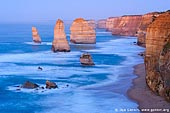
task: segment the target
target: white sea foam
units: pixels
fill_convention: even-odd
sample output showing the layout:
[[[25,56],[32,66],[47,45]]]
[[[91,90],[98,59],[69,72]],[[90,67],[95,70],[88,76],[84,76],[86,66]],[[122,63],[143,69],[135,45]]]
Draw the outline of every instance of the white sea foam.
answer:
[[[117,94],[113,92],[106,91],[102,91],[94,92],[91,90],[87,91],[83,89],[89,88],[93,88],[101,86],[120,81],[126,78],[126,76],[120,76],[127,73],[132,74],[133,70],[132,66],[142,61],[138,55],[137,57],[137,53],[143,51],[143,49],[137,46],[133,45],[133,41],[136,41],[136,38],[122,39],[113,40],[106,42],[99,42],[94,46],[98,49],[82,50],[88,52],[93,52],[96,54],[114,54],[122,56],[126,56],[126,60],[119,65],[112,65],[102,64],[95,62],[96,65],[91,67],[83,67],[79,62],[79,57],[82,52],[72,51],[68,53],[54,53],[50,51],[46,51],[27,53],[11,54],[9,53],[0,55],[0,74],[2,78],[6,75],[18,76],[22,76],[27,79],[33,79],[38,81],[45,80],[51,80],[58,81],[59,89],[46,90],[40,89],[41,90],[30,89],[26,89],[16,90],[16,87],[12,86],[8,86],[7,89],[16,92],[21,91],[19,92],[31,93],[44,94],[47,96],[33,100],[31,104],[36,103],[42,107],[45,113],[54,113],[58,112],[63,113],[84,113],[88,112],[99,113],[103,113],[107,111],[107,113],[113,113],[115,107],[120,108],[129,108],[133,107],[137,108],[136,104],[130,101],[122,94]],[[42,42],[41,44],[37,44],[32,42],[25,42],[24,44],[30,45],[47,46],[51,46],[53,42]],[[97,32],[97,36],[104,36],[111,33],[105,32]],[[36,68],[40,66],[44,69],[41,71]],[[66,84],[70,84],[68,88],[61,88],[66,86]],[[39,84],[40,86],[44,86],[44,84]],[[119,88],[123,86],[115,86]],[[20,84],[19,82],[15,85]],[[101,78],[106,77],[107,78]]]
[[[53,64],[55,60],[56,61],[64,61],[62,62],[69,60],[74,60],[75,56],[80,54],[79,52],[61,53],[62,52],[56,53],[54,53],[50,51],[45,51],[41,52],[28,53],[12,54],[4,54],[0,56],[0,62],[11,62],[11,63],[13,62],[18,63],[16,62],[23,63],[34,63],[32,64],[37,63],[49,63],[49,62]]]
[[[69,92],[64,95],[66,96],[61,96],[64,94],[59,94],[48,97],[48,99],[44,99],[44,98],[37,102],[36,104],[40,105],[44,104],[43,105],[51,109],[46,109],[42,112],[41,110],[41,113],[58,113],[56,112],[60,111],[60,113],[88,113],[86,112],[93,113],[105,113],[107,110],[107,113],[114,113],[116,108],[117,110],[124,109],[128,109],[133,108],[138,106],[136,104],[131,102],[123,95],[117,94],[112,92],[112,93],[100,91],[90,91],[90,92],[82,90],[76,91],[76,90],[73,92]],[[107,95],[110,95],[108,98]],[[35,113],[40,113],[38,112],[37,112]],[[134,113],[139,113],[137,112],[136,112]],[[102,110],[101,108],[102,106]]]
[[[65,86],[68,84],[64,84],[58,83],[57,84],[59,88],[51,89],[46,89],[45,87],[47,87],[43,84],[37,84],[41,87],[38,88],[32,89],[22,88],[17,86],[22,86],[20,85],[13,86],[9,86],[8,85],[7,90],[10,90],[16,92],[32,93],[44,94],[55,93],[59,92],[63,91],[61,92],[65,91],[69,91],[71,87],[72,88],[76,86],[72,85],[69,84],[69,86]],[[43,87],[45,88],[44,89],[40,88]]]
[[[24,42],[24,44],[33,45],[52,45],[52,42],[43,42],[39,43],[29,42]]]
[[[1,75],[20,75],[43,74],[47,75],[47,73],[54,74],[54,72],[59,73],[61,69],[59,68],[63,68],[56,65],[68,65],[73,63],[73,61],[79,63],[79,59],[76,58],[77,55],[80,55],[80,52],[61,53],[53,53],[49,51],[44,51],[46,52],[27,53],[15,54],[6,54],[0,55],[0,64],[1,68],[0,69]],[[38,71],[37,67],[42,65],[40,64],[50,64],[48,65],[41,66],[43,67],[43,71]],[[64,68],[62,70],[64,73]]]
[[[59,76],[60,77],[65,77],[65,80],[69,79],[74,82],[75,81],[88,81],[88,76],[94,74],[95,76],[98,74],[107,74],[107,79],[99,82],[98,80],[92,77],[90,79],[96,83],[94,84],[88,85],[80,87],[81,88],[96,87],[112,83],[116,81],[122,79],[118,76],[127,73],[132,73],[132,66],[142,61],[139,56],[137,56],[137,53],[142,51],[145,49],[133,45],[133,41],[137,40],[132,38],[133,39],[122,39],[112,40],[108,42],[100,42],[95,45],[99,48],[90,50],[85,50],[83,51],[90,52],[94,52],[100,54],[116,54],[122,56],[126,56],[126,60],[119,65],[116,66],[114,65],[96,64],[98,65],[89,68],[80,66],[79,60],[77,56],[81,54],[81,52],[77,52],[73,51],[68,53],[53,53],[50,51],[45,51],[33,53],[13,54],[4,54],[0,56],[0,60],[1,64],[0,65],[6,65],[10,64],[11,66],[3,68],[4,67],[0,68],[1,75],[21,75],[29,77],[33,79],[57,80]],[[42,64],[40,63],[52,64],[54,65],[44,65],[42,71],[37,70],[37,65],[35,64]],[[79,75],[83,77],[77,78],[68,78],[74,75]],[[26,66],[16,64],[14,63],[34,64],[36,65],[24,65]],[[78,67],[70,66],[67,67],[67,65],[76,64],[77,66]],[[63,65],[65,67],[63,67],[59,65]],[[125,71],[120,71],[120,70],[124,70]],[[136,57],[139,57],[139,59],[137,58]]]
[[[113,82],[113,81],[117,79],[118,75],[124,73],[119,73],[125,71],[119,71],[121,70],[121,66],[112,66],[100,64],[90,68],[83,68],[79,66],[75,68],[74,66],[64,67],[64,68],[57,65],[67,65],[77,63],[75,64],[80,65],[79,60],[76,56],[81,54],[81,52],[60,53],[53,53],[50,51],[44,51],[42,52],[31,53],[13,54],[4,54],[0,56],[0,60],[2,68],[0,68],[1,75],[23,75],[32,77],[36,79],[42,79],[42,78],[51,80],[56,79],[59,77],[69,77],[73,75],[77,75],[86,76],[93,74],[102,74],[108,73],[108,78],[111,77],[109,81]],[[139,52],[143,50],[143,49],[133,45],[133,41],[137,40],[135,39],[119,39],[115,40],[112,40],[108,42],[101,42],[96,44],[96,46],[100,49],[84,50],[88,52],[93,52],[101,54],[116,54],[121,56],[125,56],[127,57],[126,61],[122,62],[123,67],[127,67],[132,66],[137,62],[141,61],[142,60],[137,60],[136,56],[137,52]],[[26,65],[19,65],[14,63],[33,64],[39,64],[44,63],[49,64],[53,64],[52,66],[48,65],[43,66],[42,65],[43,69],[42,71],[38,71],[37,69],[37,65],[30,65],[32,66]],[[3,68],[3,65],[10,65],[7,67]],[[101,69],[102,66],[105,66],[105,69]],[[29,44],[33,44],[31,43],[26,43]],[[40,76],[35,76],[35,75],[39,75]],[[102,84],[104,83],[100,83],[98,84]],[[43,44],[47,44],[47,41],[46,43]],[[105,81],[108,82],[108,80]],[[120,48],[123,47],[125,48]],[[115,71],[118,70],[117,72]]]
[[[111,36],[111,32],[103,31],[98,32],[100,31],[96,32],[97,35],[97,33],[104,34],[110,34]]]
[[[96,87],[112,83],[122,79],[118,76],[120,75],[127,74],[128,71],[128,74],[133,74],[133,66],[135,65],[143,62],[143,60],[140,56],[136,55],[140,52],[144,51],[144,48],[139,47],[133,44],[136,40],[136,38],[126,38],[124,39],[119,39],[108,41],[110,42],[105,42],[97,43],[96,47],[100,47],[100,49],[86,50],[84,51],[89,52],[95,52],[99,54],[115,54],[121,56],[125,56],[126,58],[126,60],[122,62],[121,63],[119,66],[113,66],[109,69],[107,70],[113,70],[112,75],[110,75],[107,77],[111,80],[107,80],[101,83],[97,84],[90,85],[86,86],[84,86],[84,88],[95,87]],[[124,71],[121,71],[122,70]]]

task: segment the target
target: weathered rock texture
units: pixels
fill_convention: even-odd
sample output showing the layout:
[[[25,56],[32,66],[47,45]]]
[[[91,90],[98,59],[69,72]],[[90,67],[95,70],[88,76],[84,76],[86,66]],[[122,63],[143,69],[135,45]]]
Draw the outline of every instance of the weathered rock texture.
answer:
[[[54,28],[54,39],[52,43],[52,51],[55,52],[59,52],[57,51],[62,52],[69,52],[70,51],[70,47],[66,38],[66,35],[64,29],[64,24],[62,20],[58,19]]]
[[[76,18],[72,24],[71,28],[70,29],[71,33],[70,36],[70,40],[72,43],[85,44],[92,44],[96,43],[96,34],[94,28],[89,25],[87,21],[86,21],[82,18],[78,18],[77,20]]]
[[[89,25],[94,29],[96,28],[96,24],[95,20],[86,20]]]
[[[80,61],[82,65],[89,65],[90,66],[95,65],[90,54],[89,53],[85,53],[81,55],[80,60]]]
[[[40,87],[38,85],[29,81],[27,81],[20,87],[25,88],[32,89]]]
[[[54,89],[59,87],[55,84],[57,83],[52,82],[47,80],[46,83],[46,88],[49,89],[53,88]]]
[[[120,22],[120,17],[109,17],[106,21],[106,30],[109,31],[113,31],[114,27],[118,25]]]
[[[98,20],[97,24],[97,28],[107,29],[106,28],[106,19],[101,19],[103,20]]]
[[[136,34],[137,32],[142,19],[142,15],[125,15],[127,16],[117,17],[111,17],[107,19],[106,23],[106,27],[107,31],[111,31],[113,35],[131,36],[136,36]]]
[[[114,35],[130,36],[136,36],[137,31],[139,27],[142,17],[141,15],[131,15],[127,16],[123,16],[117,19],[119,20],[117,20],[119,23],[115,25],[113,30],[112,33]]]
[[[147,27],[161,14],[158,12],[151,12],[153,13],[149,13],[142,16],[142,18],[138,31],[137,36],[138,38],[137,43],[140,47],[141,46],[145,47],[145,40]]]
[[[151,90],[164,97],[169,101],[170,101],[170,12],[166,12],[157,17],[156,19],[153,23],[149,25],[147,29],[146,40],[146,54],[145,58],[146,74],[146,81]]]
[[[37,31],[36,27],[32,27],[32,37],[34,42],[37,43],[41,43],[41,39],[38,33],[38,29]]]

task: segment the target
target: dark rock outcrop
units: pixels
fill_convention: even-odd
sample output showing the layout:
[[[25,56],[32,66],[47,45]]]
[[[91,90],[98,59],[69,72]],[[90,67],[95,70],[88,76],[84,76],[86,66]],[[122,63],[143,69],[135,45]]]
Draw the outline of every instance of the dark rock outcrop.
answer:
[[[89,66],[94,65],[95,65],[90,54],[89,53],[85,53],[81,55],[80,60],[81,64],[84,65],[91,65]]]
[[[23,88],[32,89],[37,88],[40,86],[36,84],[29,81],[27,81],[20,87]]]
[[[155,21],[150,24],[147,29],[146,40],[146,53],[145,58],[146,76],[146,81],[151,90],[160,95],[164,97],[169,101],[170,101],[170,12],[165,12],[155,19]]]
[[[46,88],[48,89],[52,89],[53,88],[54,89],[59,87],[55,84],[57,83],[52,82],[47,80],[46,83]]]
[[[38,70],[42,71],[43,69],[43,68],[39,66],[38,69]]]

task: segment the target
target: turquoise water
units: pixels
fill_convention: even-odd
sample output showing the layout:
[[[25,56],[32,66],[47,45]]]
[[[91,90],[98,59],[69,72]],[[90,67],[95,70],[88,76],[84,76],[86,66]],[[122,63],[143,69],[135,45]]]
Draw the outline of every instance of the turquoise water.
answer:
[[[93,45],[70,44],[71,48],[71,52],[67,53],[54,53],[50,51],[52,43],[54,23],[48,24],[30,24],[1,24],[0,31],[0,96],[0,109],[1,113],[117,113],[116,110],[124,109],[137,108],[137,104],[129,99],[126,93],[131,84],[132,79],[136,76],[133,75],[133,67],[134,65],[142,62],[142,59],[136,53],[143,51],[143,49],[133,44],[136,38],[113,36],[108,32],[101,29],[97,29],[97,43]],[[60,89],[42,90],[21,89],[19,92],[15,86],[23,84],[27,80],[34,82],[44,87],[46,79],[57,83]],[[79,56],[85,52],[90,52],[96,65],[92,67],[81,66],[79,62]],[[31,27],[35,25],[38,29],[43,42],[42,44],[32,44]],[[69,24],[66,27],[66,33],[69,41]],[[38,66],[43,67],[43,71],[36,70]],[[65,87],[68,83],[69,87]]]

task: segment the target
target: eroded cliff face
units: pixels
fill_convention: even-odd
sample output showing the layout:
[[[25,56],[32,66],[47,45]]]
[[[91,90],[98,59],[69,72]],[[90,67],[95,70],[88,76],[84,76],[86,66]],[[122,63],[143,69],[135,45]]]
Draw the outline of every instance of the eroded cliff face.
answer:
[[[97,23],[97,28],[107,29],[106,28],[106,19],[101,19],[103,20],[98,20]]]
[[[147,27],[161,14],[158,12],[151,12],[153,13],[149,13],[142,16],[142,19],[138,29],[137,36],[138,37],[137,44],[140,46],[145,47],[145,43],[146,33]]]
[[[54,28],[54,39],[52,43],[52,51],[55,52],[59,52],[57,51],[62,52],[69,52],[70,51],[70,47],[66,38],[66,35],[64,29],[64,24],[62,20],[58,19]]]
[[[106,21],[106,30],[112,32],[115,26],[119,26],[118,25],[120,22],[120,17],[109,17]]]
[[[82,18],[77,18],[77,20],[76,18],[72,24],[71,28],[70,29],[71,33],[70,36],[70,40],[72,43],[81,44],[92,44],[96,43],[96,34],[94,28],[91,26],[90,26],[88,22]]]
[[[137,32],[142,19],[142,15],[126,15],[128,16],[116,17],[111,17],[107,19],[106,23],[106,27],[107,31],[111,31],[113,35],[117,35],[128,36],[136,36],[136,34]]]
[[[139,27],[142,17],[141,15],[134,15],[130,16],[124,16],[120,17],[120,21],[119,19],[120,22],[115,26],[114,27],[113,31],[112,32],[113,35],[117,35],[128,36],[136,36],[137,31]]]
[[[147,29],[146,40],[146,54],[145,58],[146,76],[146,81],[151,90],[164,97],[169,101],[170,101],[170,12],[165,12],[155,19],[155,21],[150,24]]]
[[[34,42],[37,43],[41,43],[41,39],[38,33],[38,31],[36,27],[32,27],[32,37]]]

